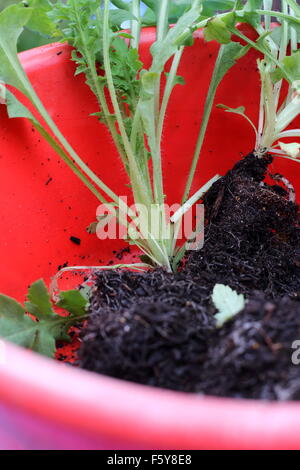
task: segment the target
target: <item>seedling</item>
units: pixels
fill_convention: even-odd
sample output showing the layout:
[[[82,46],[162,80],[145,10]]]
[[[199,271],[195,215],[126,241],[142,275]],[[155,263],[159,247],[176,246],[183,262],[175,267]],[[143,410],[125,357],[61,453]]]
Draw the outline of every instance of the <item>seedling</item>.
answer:
[[[144,2],[150,7],[143,18],[140,13],[140,1],[78,0],[59,1],[53,4],[45,0],[31,0],[7,8],[0,15],[0,78],[4,83],[17,89],[30,100],[40,118],[34,117],[29,110],[20,103],[10,89],[2,89],[10,117],[25,117],[30,121],[101,203],[114,208],[118,221],[128,223],[127,241],[139,247],[150,266],[163,266],[168,271],[177,270],[178,265],[186,250],[187,244],[180,246],[177,239],[183,216],[201,197],[218,176],[212,179],[194,195],[190,193],[216,90],[223,77],[235,62],[248,48],[236,43],[229,43],[221,47],[216,63],[209,90],[198,140],[182,198],[182,207],[168,220],[165,207],[166,197],[164,186],[162,139],[168,104],[174,88],[184,83],[184,79],[178,75],[178,70],[185,47],[193,43],[193,33],[200,19],[209,27],[213,8],[211,3],[195,0],[182,2],[158,1]],[[106,183],[87,166],[61,132],[38,97],[19,61],[16,51],[17,40],[25,25],[43,32],[51,30],[55,39],[65,41],[75,47],[72,56],[77,66],[76,74],[85,74],[87,83],[97,99],[99,110],[91,119],[98,118],[108,128],[130,182],[130,186],[136,207],[144,209],[132,210]],[[149,69],[145,69],[139,58],[140,33],[142,26],[152,23],[157,27],[156,41],[151,48],[152,62]],[[162,91],[161,86],[166,64],[171,59],[172,64]],[[125,20],[131,25],[125,32],[120,29]],[[234,7],[234,2],[225,2],[224,8]],[[112,3],[117,9],[110,10]],[[150,228],[149,213],[152,217]],[[170,28],[171,21],[176,23]]]
[[[170,272],[176,271],[188,245],[178,243],[177,236],[184,215],[202,196],[217,179],[217,175],[191,196],[191,190],[217,88],[226,73],[251,47],[263,53],[265,59],[258,61],[262,82],[262,95],[258,128],[250,122],[256,133],[256,153],[261,157],[268,151],[294,159],[298,157],[297,144],[275,144],[286,137],[299,137],[300,129],[284,130],[299,113],[299,103],[295,98],[294,91],[299,92],[299,52],[295,52],[300,23],[298,5],[292,0],[282,1],[282,12],[273,12],[267,0],[262,11],[262,1],[249,0],[244,7],[237,1],[216,2],[195,0],[185,1],[151,0],[143,2],[149,7],[144,17],[140,13],[140,0],[132,0],[126,3],[120,0],[69,0],[52,3],[47,0],[27,0],[4,10],[0,15],[0,79],[3,83],[1,94],[11,118],[27,118],[101,203],[114,206],[119,221],[129,221],[128,242],[135,244],[146,256],[147,264],[139,264],[136,268],[160,266]],[[84,74],[88,85],[97,99],[99,110],[90,118],[99,120],[108,128],[130,182],[130,187],[136,206],[142,206],[146,211],[134,211],[96,174],[88,167],[58,128],[32,86],[17,56],[17,41],[25,25],[31,29],[52,34],[53,38],[67,42],[74,47],[72,57],[77,67],[76,74]],[[184,85],[184,80],[178,73],[184,49],[193,43],[193,33],[203,27],[206,40],[217,40],[221,44],[208,91],[197,142],[178,211],[168,220],[164,205],[165,201],[162,141],[168,106],[174,87]],[[53,310],[43,284],[38,282],[29,290],[29,302],[23,307],[5,296],[0,296],[1,306],[0,316],[1,336],[48,355],[53,355],[56,340],[66,336],[69,326],[85,318],[87,299],[77,292],[62,293],[58,304],[72,313],[66,318],[57,316]],[[143,25],[156,25],[156,42],[151,46],[152,62],[149,68],[145,69],[139,58],[140,33]],[[256,41],[245,36],[237,27],[239,21],[247,22],[254,26],[259,36]],[[35,116],[15,97],[14,88],[22,93],[31,103],[35,112]],[[289,89],[282,104],[280,99],[282,81],[288,82]],[[154,210],[156,228],[150,230],[147,216]],[[270,27],[271,16],[276,16],[282,24],[273,31]],[[162,80],[168,60],[172,63],[162,90]],[[226,109],[245,116],[244,108]],[[233,34],[245,42],[246,46],[232,40]],[[221,308],[222,322],[230,315]],[[122,30],[123,21],[129,22],[129,29]],[[214,8],[227,10],[216,15]],[[261,16],[265,15],[265,25],[261,24]],[[25,315],[25,311],[32,314],[34,320]],[[112,3],[117,9],[110,10]]]
[[[247,117],[243,105],[236,109],[223,105],[218,105],[227,111],[239,114],[248,120],[256,135],[255,154],[261,157],[268,153],[285,158],[299,161],[300,153],[300,129],[289,127],[300,114],[300,52],[298,48],[300,33],[300,6],[293,0],[282,0],[280,11],[272,11],[272,1],[249,1],[242,12],[235,12],[240,18],[247,17],[258,33],[258,39],[254,41],[248,38],[237,29],[229,25],[226,30],[236,35],[241,39],[263,54],[263,58],[258,60],[258,68],[261,80],[261,94],[258,127]],[[279,25],[272,25],[271,20],[272,16],[277,19]],[[257,11],[251,11],[255,3]],[[285,142],[286,137],[289,141]]]

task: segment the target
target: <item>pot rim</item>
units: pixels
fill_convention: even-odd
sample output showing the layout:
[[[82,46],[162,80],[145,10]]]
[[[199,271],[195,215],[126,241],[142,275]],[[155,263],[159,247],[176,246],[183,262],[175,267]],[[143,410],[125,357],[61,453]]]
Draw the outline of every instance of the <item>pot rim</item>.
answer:
[[[159,443],[159,448],[170,449],[192,449],[203,448],[203,442],[207,449],[219,448],[234,449],[248,448],[257,449],[291,449],[300,447],[300,402],[265,402],[252,400],[206,397],[154,388],[104,376],[76,368],[44,357],[4,341],[4,359],[0,365],[0,399],[9,406],[13,406],[38,416],[94,435],[112,437],[147,446]]]

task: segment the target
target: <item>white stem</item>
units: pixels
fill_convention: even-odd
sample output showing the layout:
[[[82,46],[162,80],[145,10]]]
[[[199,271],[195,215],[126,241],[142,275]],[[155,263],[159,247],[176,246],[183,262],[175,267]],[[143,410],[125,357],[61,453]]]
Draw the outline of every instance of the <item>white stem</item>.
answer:
[[[138,49],[139,48],[140,36],[140,30],[141,26],[140,21],[140,0],[132,0],[132,14],[138,19],[132,19],[131,22],[131,34],[133,37],[130,43],[132,48]]]
[[[183,216],[187,211],[191,209],[191,208],[210,188],[216,181],[220,179],[220,175],[216,175],[212,178],[204,185],[176,211],[170,219],[172,223],[177,223]]]
[[[277,137],[278,139],[290,137],[300,137],[300,129],[289,129],[291,130],[284,131],[278,134]]]

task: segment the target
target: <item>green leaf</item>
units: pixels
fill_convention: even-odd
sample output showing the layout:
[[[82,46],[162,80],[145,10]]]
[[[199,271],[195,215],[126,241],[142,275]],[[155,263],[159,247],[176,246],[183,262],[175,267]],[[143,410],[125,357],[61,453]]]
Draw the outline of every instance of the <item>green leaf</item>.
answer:
[[[34,121],[35,119],[32,113],[6,88],[4,86],[1,90],[1,97],[4,101],[5,99],[5,104],[7,108],[7,111],[9,118],[26,118],[30,120],[30,121]]]
[[[142,91],[141,97],[139,101],[138,107],[142,120],[145,132],[147,134],[148,142],[152,156],[155,152],[156,140],[156,132],[154,116],[155,98],[155,89],[159,74],[155,72],[142,71],[141,75]]]
[[[218,328],[223,326],[225,322],[231,319],[241,311],[245,306],[245,299],[243,295],[239,294],[228,286],[221,284],[216,284],[213,290],[212,300],[216,308],[219,312],[215,316],[217,323]]]
[[[238,43],[233,42],[222,46],[222,52],[220,56],[214,72],[214,83],[217,88],[223,78],[226,74],[236,62],[240,58],[250,49],[242,46]]]
[[[203,3],[203,8],[201,14],[201,15],[205,17],[209,17],[213,16],[218,12],[223,11],[230,10],[234,8],[235,2],[234,0],[204,0]]]
[[[71,312],[70,316],[64,317],[59,315],[54,312],[47,289],[43,281],[39,280],[31,285],[28,292],[28,302],[25,303],[25,308],[15,300],[4,295],[0,295],[0,337],[19,345],[49,357],[53,357],[55,353],[57,340],[66,341],[71,341],[68,332],[71,325],[78,322],[80,318],[85,315],[85,307],[87,304],[87,290],[66,292],[62,293],[62,302],[67,310]],[[34,319],[27,315],[26,312],[34,315]]]
[[[48,357],[54,357],[56,349],[56,339],[62,338],[60,339],[65,341],[65,336],[61,333],[56,335],[50,330],[45,326],[39,323],[38,325],[34,339],[34,343],[30,349],[38,353]]]
[[[28,293],[28,299],[29,301],[25,303],[25,307],[27,312],[33,314],[36,318],[40,319],[52,317],[56,316],[55,312],[53,311],[51,302],[49,294],[45,284],[43,280],[38,280],[30,286]]]
[[[58,306],[66,310],[72,314],[76,316],[83,316],[86,312],[86,308],[88,304],[88,300],[86,294],[80,290],[72,290],[60,292],[60,299],[57,303]]]
[[[13,5],[7,8],[0,13],[0,80],[8,84],[13,86],[21,91],[25,94],[27,94],[27,90],[24,84],[27,80],[24,72],[17,55],[17,41],[25,26],[28,22],[32,14],[32,8],[26,8],[20,4],[18,5]]]
[[[120,9],[129,10],[130,7],[129,4],[122,0],[111,0],[111,3],[116,6],[116,7]]]
[[[0,336],[3,338],[13,342],[18,345],[28,348],[32,348],[34,344],[37,331],[38,323],[34,322],[29,316],[25,315],[25,311],[21,304],[11,298],[4,295],[0,295]]]
[[[223,104],[219,104],[218,103],[217,108],[224,109],[225,111],[226,112],[236,114],[241,116],[245,119],[246,119],[249,124],[251,125],[254,130],[255,133],[257,133],[257,130],[254,124],[251,120],[245,113],[245,108],[244,106],[240,106],[236,108],[231,108]]]
[[[240,10],[236,13],[238,17],[242,22],[246,22],[250,24],[255,28],[257,28],[261,23],[261,15],[257,14],[255,10],[261,9],[263,6],[263,0],[248,0],[244,6],[243,10]]]
[[[272,74],[272,78],[273,82],[276,82],[281,79],[284,78],[284,71],[287,73],[291,81],[292,82],[298,80],[300,80],[300,50],[297,51],[290,55],[285,57],[281,63],[284,70],[277,68]]]
[[[245,108],[244,106],[240,106],[236,108],[231,108],[223,104],[219,104],[218,103],[217,108],[223,109],[227,112],[238,114],[240,114],[244,115],[245,113]]]
[[[181,16],[175,26],[169,30],[165,38],[161,41],[156,41],[151,47],[151,51],[153,58],[153,62],[151,67],[151,71],[154,72],[161,73],[163,70],[166,63],[175,53],[179,46],[176,42],[181,35],[183,33],[190,28],[192,28],[195,23],[199,18],[201,13],[201,5],[200,1],[195,2],[192,8]]]
[[[4,295],[0,295],[0,336],[3,338],[16,344],[48,356],[53,357],[55,352],[55,337],[48,324],[44,322],[37,322],[31,319],[25,312],[24,308],[17,302],[13,299]]]
[[[109,18],[110,24],[113,26],[119,26],[119,27],[125,22],[132,20],[137,20],[137,19],[130,11],[126,10],[120,10],[111,10]]]
[[[230,43],[231,38],[231,34],[223,20],[217,17],[216,17],[207,23],[207,25],[204,29],[204,36],[206,41],[216,40],[217,41],[222,44],[226,44]]]
[[[26,25],[30,29],[46,35],[51,35],[55,32],[56,28],[54,22],[50,18],[48,14],[51,10],[51,6],[48,0],[27,0],[26,2],[31,9],[32,9],[32,13],[30,18]]]
[[[7,111],[9,118],[23,118],[28,119],[31,123],[52,146],[56,150],[59,155],[61,150],[55,139],[46,131],[40,123],[34,116],[29,109],[25,106],[7,89],[4,86],[0,91],[1,98],[5,100],[5,104],[7,108]]]
[[[204,0],[202,3],[202,9],[201,16],[207,18],[212,16],[218,11],[231,10],[235,4],[235,0]],[[168,20],[169,24],[175,24],[178,20],[192,5],[192,0],[169,0],[169,16]],[[145,3],[148,7],[142,18],[143,24],[148,25],[156,25],[158,14],[158,1],[146,1]]]

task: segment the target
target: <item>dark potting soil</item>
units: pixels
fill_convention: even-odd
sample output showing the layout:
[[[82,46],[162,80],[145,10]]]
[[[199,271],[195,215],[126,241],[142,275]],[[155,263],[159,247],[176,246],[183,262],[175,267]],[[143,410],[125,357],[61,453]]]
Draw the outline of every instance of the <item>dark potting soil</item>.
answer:
[[[119,270],[117,271],[103,271],[98,273],[95,280],[95,288],[90,307],[91,316],[86,327],[82,333],[82,343],[79,353],[80,364],[83,368],[136,382],[178,390],[194,391],[194,385],[199,379],[199,365],[204,362],[207,348],[207,339],[215,329],[215,322],[212,314],[214,310],[205,306],[209,303],[209,294],[208,290],[185,278],[182,274],[172,275],[160,270],[140,274]]]
[[[288,198],[295,196],[277,183],[269,185],[264,182],[272,157],[267,156],[263,159],[259,159],[250,154],[238,163],[205,194],[204,201],[207,221],[204,248],[190,253],[185,271],[195,279],[208,284],[212,287],[217,283],[222,283],[247,295],[254,289],[263,291],[268,297],[273,298],[286,294],[295,299],[300,299],[300,242],[299,207]]]
[[[268,185],[265,180],[272,157],[260,159],[250,154],[238,163],[207,192],[203,200],[206,211],[206,230],[204,247],[199,251],[191,252],[181,273],[169,274],[159,269],[145,273],[135,273],[127,271],[99,271],[96,276],[90,307],[89,321],[81,334],[82,342],[79,352],[79,363],[81,367],[115,377],[149,385],[183,391],[235,397],[270,399],[300,399],[300,365],[293,365],[293,342],[300,340],[300,235],[298,206],[293,202],[294,194],[281,183],[282,178],[276,174]],[[220,329],[216,329],[214,317],[216,311],[211,301],[212,290],[216,283],[226,284],[245,295],[248,301],[244,310]]]

